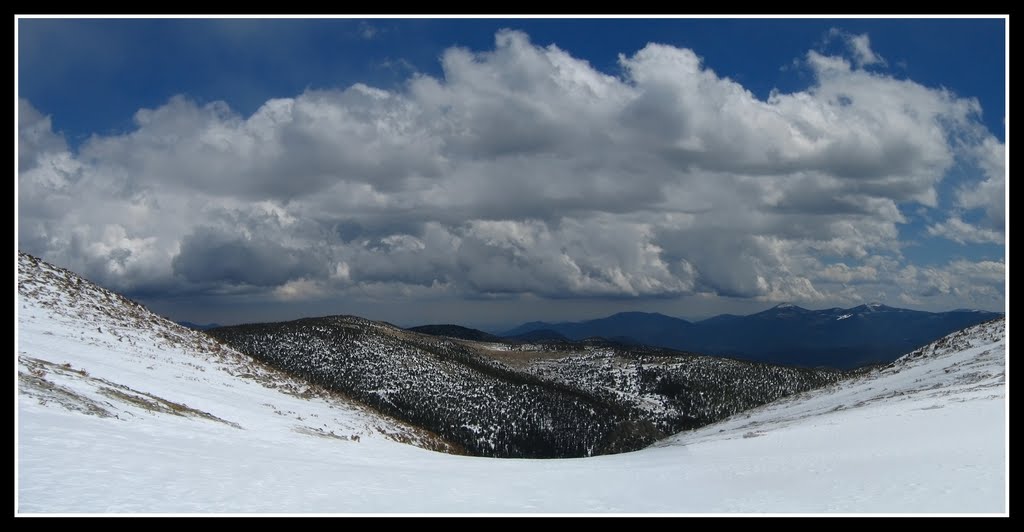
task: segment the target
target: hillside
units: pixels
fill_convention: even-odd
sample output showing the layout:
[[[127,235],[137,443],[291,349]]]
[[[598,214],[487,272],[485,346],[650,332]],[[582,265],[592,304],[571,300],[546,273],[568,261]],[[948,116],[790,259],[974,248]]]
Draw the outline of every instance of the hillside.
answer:
[[[727,456],[727,474],[753,469],[759,473],[741,473],[755,483],[742,496],[776,501],[757,505],[766,512],[783,507],[796,511],[856,511],[901,512],[924,511],[939,513],[1007,511],[1007,413],[1006,408],[1007,332],[1005,320],[1001,318],[955,332],[861,376],[745,412],[722,422],[669,438],[644,451],[672,456],[684,451],[692,461],[706,462]],[[724,493],[732,504],[747,506],[740,498]],[[772,485],[781,487],[781,494],[769,494]]]
[[[392,415],[440,435],[472,454],[494,457],[529,458],[580,457],[636,450],[679,430],[693,428],[783,396],[833,382],[844,377],[841,372],[788,368],[602,342],[582,343],[487,343],[426,335],[351,316],[335,316],[266,324],[253,324],[213,329],[207,332],[244,353],[310,381],[340,391]],[[522,360],[537,360],[535,364],[522,364]]]
[[[571,390],[557,388],[479,357],[461,341],[419,334],[352,316],[335,316],[280,323],[243,325],[209,330],[210,334],[242,352],[315,383],[341,391],[411,423],[429,428],[477,455],[523,457],[584,456],[601,452],[614,427],[626,419],[610,405]],[[633,441],[633,448],[638,448],[654,440]]]
[[[38,416],[53,416],[52,407],[131,425],[168,415],[175,419],[171,423],[187,431],[192,424],[215,424],[235,431],[233,438],[250,438],[253,431],[273,430],[346,440],[392,439],[441,450],[458,451],[434,435],[384,416],[334,391],[299,380],[216,342],[208,336],[163,319],[134,302],[26,254],[19,254],[19,311],[17,352],[21,427],[34,423]],[[24,447],[22,457],[32,457],[34,449]]]

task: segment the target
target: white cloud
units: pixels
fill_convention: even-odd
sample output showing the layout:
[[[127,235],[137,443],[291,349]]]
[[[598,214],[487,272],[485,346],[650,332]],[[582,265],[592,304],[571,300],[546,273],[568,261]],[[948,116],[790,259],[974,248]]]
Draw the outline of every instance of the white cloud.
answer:
[[[958,205],[966,209],[972,209],[979,208],[985,211],[989,223],[992,228],[1002,231],[1005,225],[1005,204],[1006,200],[1005,191],[1005,146],[992,137],[987,136],[979,143],[971,147],[971,152],[977,159],[985,180],[973,183],[959,190],[957,195]]]
[[[18,114],[19,126],[19,172],[25,172],[39,165],[41,155],[51,153],[67,153],[67,145],[63,137],[53,132],[51,117],[43,115],[26,100],[19,100]]]
[[[823,55],[813,50],[807,51],[807,61],[810,66],[819,76],[838,75],[848,74],[851,70],[851,65],[849,61],[844,58],[837,56],[829,56]]]
[[[978,220],[973,223],[964,222],[960,213],[951,214],[944,222],[933,224],[928,227],[929,234],[946,238],[961,244],[974,243],[1003,243],[1005,239],[1006,217],[1006,201],[1005,145],[990,135],[985,134],[968,143],[964,149],[966,159],[974,162],[973,168],[980,177],[969,181],[959,187],[955,194],[956,206],[961,210],[968,213],[978,211]]]
[[[965,222],[956,215],[940,223],[928,226],[928,234],[935,236],[941,236],[961,244],[974,243],[992,243],[1001,244],[1004,240],[1003,232],[983,228]]]
[[[285,301],[305,301],[317,299],[325,296],[329,294],[319,282],[301,278],[299,279],[291,280],[273,289],[272,294],[275,298]]]
[[[370,40],[374,38],[378,35],[379,31],[377,27],[365,21],[360,21],[359,27],[358,29],[360,37],[367,40]]]
[[[807,90],[758,99],[741,85],[708,69],[693,51],[654,44],[620,58],[622,76],[607,76],[555,46],[537,47],[522,33],[503,30],[487,53],[450,48],[442,57],[443,78],[415,75],[402,90],[388,91],[357,84],[342,90],[312,91],[267,102],[250,117],[240,116],[222,103],[199,105],[181,96],[135,115],[136,129],[123,135],[95,136],[72,154],[46,117],[20,101],[20,245],[121,289],[155,292],[253,290],[290,299],[336,294],[490,297],[502,294],[532,294],[548,297],[659,297],[693,293],[808,302],[847,298],[895,279],[897,268],[867,265],[878,256],[900,257],[899,226],[918,205],[938,206],[937,185],[953,166],[976,165],[985,179],[965,185],[957,195],[959,209],[984,209],[993,224],[1005,215],[991,200],[1000,198],[1002,145],[978,123],[979,103],[942,90],[854,68],[845,59],[809,52],[816,79]],[[949,221],[933,234],[954,235]]]
[[[969,307],[973,306],[984,307],[1003,306],[992,303],[1001,302],[1005,276],[1005,266],[1004,262],[955,260],[942,267],[918,267],[910,264],[899,271],[897,278],[902,293],[915,300],[937,300],[945,303],[946,308],[952,306]]]
[[[821,270],[820,277],[826,280],[845,284],[859,282],[863,282],[878,281],[879,273],[874,266],[866,265],[851,267],[843,263],[837,263],[828,266]]]
[[[845,43],[851,53],[858,68],[862,68],[865,66],[876,65],[887,66],[887,61],[872,50],[870,43],[870,38],[868,34],[853,34],[833,27],[829,32],[829,36],[833,38],[839,38]]]

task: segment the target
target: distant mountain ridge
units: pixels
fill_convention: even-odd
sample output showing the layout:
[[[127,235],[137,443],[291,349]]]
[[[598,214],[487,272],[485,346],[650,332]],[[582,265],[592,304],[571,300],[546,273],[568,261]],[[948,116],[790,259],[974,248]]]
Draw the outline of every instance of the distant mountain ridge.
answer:
[[[404,330],[433,336],[492,343],[519,344],[546,344],[550,347],[554,344],[574,344],[639,346],[643,344],[631,337],[623,336],[602,336],[598,335],[590,336],[579,339],[571,339],[560,333],[550,329],[534,329],[527,332],[511,336],[499,336],[476,329],[450,324],[426,325],[407,328]]]
[[[485,342],[499,342],[504,340],[499,337],[479,330],[452,324],[441,324],[437,325],[427,325],[408,328],[407,330],[423,334],[434,336],[441,336],[469,340]]]
[[[592,337],[631,339],[636,343],[668,347],[685,339],[685,334],[694,324],[685,320],[657,313],[635,312],[622,312],[603,318],[579,322],[562,322],[558,323],[530,322],[508,331],[501,335],[506,338],[515,338],[536,330],[549,330],[562,335],[571,340],[579,340]]]
[[[505,337],[503,341],[510,340],[520,342],[538,342],[542,343],[559,342],[567,342],[572,341],[564,335],[556,331],[549,329],[536,329],[518,335]]]
[[[221,327],[222,325],[216,323],[200,324],[195,323],[188,321],[178,321],[177,324],[193,330],[202,331],[215,328]]]
[[[578,322],[530,322],[505,332],[502,336],[513,339],[536,330],[552,331],[574,341],[597,336],[680,350],[780,364],[814,367],[820,366],[847,369],[874,363],[887,363],[906,353],[954,331],[999,317],[1001,313],[973,310],[958,310],[936,313],[897,308],[877,303],[869,303],[846,309],[838,307],[813,311],[788,303],[782,303],[766,310],[745,316],[725,314],[695,322],[656,313],[624,312],[603,318]]]

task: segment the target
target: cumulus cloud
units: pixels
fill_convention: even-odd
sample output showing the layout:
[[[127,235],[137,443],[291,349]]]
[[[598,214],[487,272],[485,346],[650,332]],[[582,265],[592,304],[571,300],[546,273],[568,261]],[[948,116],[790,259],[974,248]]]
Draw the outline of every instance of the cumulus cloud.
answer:
[[[67,153],[67,145],[63,137],[53,131],[51,117],[43,115],[26,100],[20,100],[18,109],[19,119],[19,172],[26,172],[36,167],[42,162],[40,158],[43,154],[54,153]]]
[[[326,270],[313,250],[306,248],[289,248],[263,236],[253,236],[247,237],[229,234],[207,227],[200,227],[183,239],[178,253],[171,262],[174,273],[192,283],[235,284],[246,284],[255,286],[272,287],[314,275],[326,275]]]
[[[969,146],[968,153],[976,162],[977,171],[984,178],[971,181],[959,188],[956,193],[956,206],[965,213],[978,213],[978,220],[973,223],[965,222],[960,213],[954,213],[943,222],[930,225],[927,230],[930,235],[943,237],[961,244],[972,243],[1004,243],[1006,220],[1005,215],[1006,201],[1005,190],[1005,146],[991,137],[985,137],[979,143]]]
[[[1005,279],[1005,266],[1004,262],[955,260],[942,267],[907,265],[898,272],[898,277],[903,293],[916,300],[933,298],[970,304],[980,304],[1001,297]]]
[[[978,101],[862,69],[884,61],[871,51],[867,36],[848,36],[855,62],[810,51],[806,57],[815,81],[804,90],[759,99],[737,82],[718,75],[692,51],[654,43],[619,59],[621,76],[605,74],[556,46],[536,46],[521,32],[501,31],[488,52],[451,48],[441,56],[443,77],[414,74],[400,90],[384,90],[361,84],[270,100],[250,116],[241,116],[220,101],[201,105],[179,95],[158,108],[138,110],[130,133],[92,137],[73,153],[43,114],[26,101],[19,102],[19,237],[22,248],[54,260],[119,289],[147,293],[248,291],[283,300],[397,294],[413,297],[671,297],[690,294],[812,302],[858,298],[884,285],[897,298],[896,280],[935,278],[939,293],[953,293],[957,282],[979,282],[977,277],[903,271],[899,225],[907,223],[911,207],[940,205],[937,186],[954,166],[978,167],[978,178],[957,190],[958,208],[983,210],[992,226],[1002,222],[1002,145],[978,122]],[[931,233],[967,243],[994,236],[969,237],[947,221]],[[896,265],[879,268],[880,256]]]
[[[1002,243],[1004,239],[1002,233],[998,231],[988,229],[964,222],[960,217],[954,216],[943,222],[928,226],[928,232],[930,235],[943,237],[961,244],[974,243]]]

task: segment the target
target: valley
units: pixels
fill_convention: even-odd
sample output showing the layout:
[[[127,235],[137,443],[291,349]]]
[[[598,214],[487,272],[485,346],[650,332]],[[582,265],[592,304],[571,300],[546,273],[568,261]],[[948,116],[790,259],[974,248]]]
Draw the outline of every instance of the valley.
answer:
[[[19,255],[17,454],[16,510],[21,513],[274,512],[397,513],[876,512],[1004,512],[1006,507],[1006,321],[995,320],[956,332],[888,364],[847,375],[820,374],[823,380],[800,392],[814,372],[654,350],[622,351],[620,346],[598,342],[553,350],[521,344],[463,342],[418,335],[384,324],[345,316],[261,327],[261,345],[310,345],[319,346],[321,364],[363,347],[354,360],[379,359],[363,368],[370,376],[354,377],[355,370],[324,373],[319,383],[297,378],[300,368],[284,371],[155,315],[138,304],[28,255]],[[686,388],[704,382],[695,397],[711,395],[708,406],[745,389],[749,402],[705,411],[710,424],[683,430],[636,451],[570,459],[529,460],[460,456],[494,448],[452,445],[448,435],[425,430],[331,388],[329,377],[367,383],[404,368],[424,394],[381,393],[395,403],[433,393],[454,417],[463,416],[461,392],[508,393],[504,400],[541,399],[531,413],[575,408],[594,419],[607,407],[620,425],[602,425],[564,441],[629,436],[640,419],[671,419],[685,403],[665,385],[665,374],[677,375]],[[329,351],[319,332],[332,331],[347,340]],[[454,388],[449,375],[463,376],[472,386]],[[495,417],[502,409],[469,410]],[[301,343],[294,330],[308,330]]]

